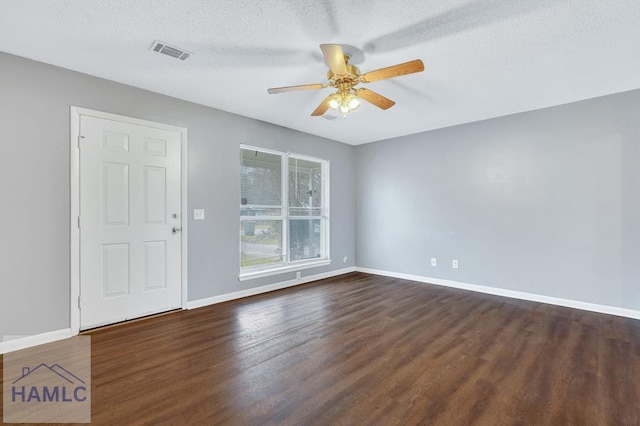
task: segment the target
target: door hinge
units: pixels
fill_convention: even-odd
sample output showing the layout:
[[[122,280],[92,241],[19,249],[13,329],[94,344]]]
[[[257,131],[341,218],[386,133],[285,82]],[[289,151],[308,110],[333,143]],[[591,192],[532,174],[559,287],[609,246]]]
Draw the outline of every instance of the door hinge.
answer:
[[[85,138],[84,136],[78,136],[78,149],[80,149],[81,145],[81,143],[80,145],[81,140]]]
[[[81,309],[81,296],[78,296],[78,309]]]
[[[81,226],[81,220],[79,215],[77,218],[77,226],[80,230]]]

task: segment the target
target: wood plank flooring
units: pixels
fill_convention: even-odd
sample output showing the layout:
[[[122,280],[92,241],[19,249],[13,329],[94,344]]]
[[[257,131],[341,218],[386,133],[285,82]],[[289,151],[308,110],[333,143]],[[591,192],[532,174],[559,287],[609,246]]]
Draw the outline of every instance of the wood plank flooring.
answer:
[[[276,292],[199,309],[180,312],[92,332],[92,420],[95,425],[151,424],[156,425],[471,425],[640,425],[640,321],[358,273],[354,273]]]

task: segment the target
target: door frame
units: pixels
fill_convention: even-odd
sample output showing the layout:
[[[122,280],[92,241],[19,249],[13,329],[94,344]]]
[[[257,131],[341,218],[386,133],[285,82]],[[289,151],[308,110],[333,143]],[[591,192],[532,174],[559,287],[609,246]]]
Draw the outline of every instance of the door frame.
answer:
[[[82,116],[86,116],[172,131],[181,132],[181,221],[182,231],[180,236],[181,240],[181,303],[182,309],[186,309],[187,303],[187,286],[188,282],[187,263],[188,216],[187,199],[187,129],[170,125],[73,106],[70,106],[70,232],[70,326],[72,335],[79,335],[80,327],[80,237],[79,218],[80,196],[80,124]]]

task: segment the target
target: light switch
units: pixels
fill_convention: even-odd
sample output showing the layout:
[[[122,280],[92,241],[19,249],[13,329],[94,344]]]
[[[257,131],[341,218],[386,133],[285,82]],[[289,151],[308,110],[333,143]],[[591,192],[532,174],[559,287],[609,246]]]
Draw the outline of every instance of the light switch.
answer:
[[[194,220],[204,220],[205,218],[205,210],[203,209],[194,209]]]

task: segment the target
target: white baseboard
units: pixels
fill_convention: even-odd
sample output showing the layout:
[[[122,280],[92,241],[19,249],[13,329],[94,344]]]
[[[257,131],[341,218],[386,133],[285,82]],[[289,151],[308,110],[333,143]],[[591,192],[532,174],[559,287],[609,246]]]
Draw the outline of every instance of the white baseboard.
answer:
[[[506,297],[566,307],[636,319],[640,319],[640,311],[630,309],[578,301],[511,290],[428,277],[359,267],[350,267],[324,273],[286,281],[198,300],[187,303],[186,308],[193,309],[268,292],[340,275],[356,271],[365,273],[402,279],[424,283],[472,291]],[[69,328],[29,336],[17,337],[10,340],[0,341],[0,354],[7,353],[72,337],[72,332]]]
[[[186,309],[193,309],[233,300],[264,293],[311,282],[344,274],[356,271],[356,267],[350,267],[323,273],[304,277],[300,279],[295,279],[254,288],[239,291],[193,301],[187,302]]]
[[[488,294],[530,301],[554,305],[607,314],[636,319],[640,319],[640,311],[624,308],[560,298],[493,287],[428,277],[387,271],[366,268],[356,267],[355,271],[366,273],[420,282],[430,284],[461,289]]]
[[[6,340],[0,341],[0,354],[3,354],[31,347],[48,343],[72,337],[72,333],[70,328],[57,330],[29,336],[23,336]]]

